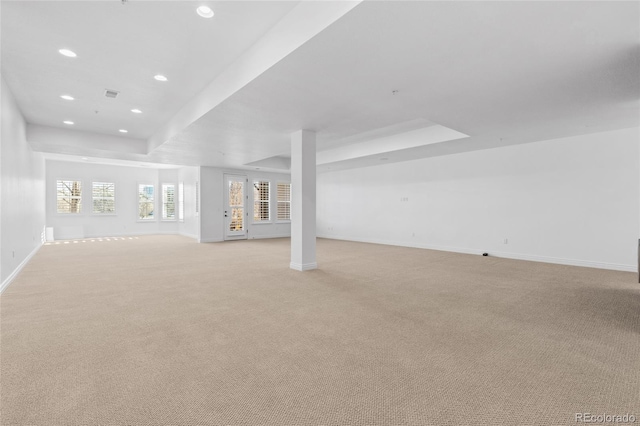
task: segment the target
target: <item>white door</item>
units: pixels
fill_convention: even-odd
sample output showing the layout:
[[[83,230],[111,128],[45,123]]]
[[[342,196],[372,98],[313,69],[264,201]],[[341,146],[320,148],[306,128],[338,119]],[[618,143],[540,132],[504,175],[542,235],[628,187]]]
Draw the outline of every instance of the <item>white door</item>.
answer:
[[[249,215],[246,210],[247,192],[247,177],[239,175],[224,175],[224,192],[224,212],[225,240],[243,239],[247,239],[246,224]]]

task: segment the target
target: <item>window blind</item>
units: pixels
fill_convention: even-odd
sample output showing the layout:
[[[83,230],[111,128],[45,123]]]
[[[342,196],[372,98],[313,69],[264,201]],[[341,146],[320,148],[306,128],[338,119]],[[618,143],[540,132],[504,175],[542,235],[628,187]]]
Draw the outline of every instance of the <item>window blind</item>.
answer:
[[[277,183],[277,220],[291,220],[291,183]]]
[[[115,184],[111,182],[92,182],[92,196],[93,214],[111,214],[115,213]]]
[[[254,222],[269,221],[270,219],[270,182],[266,181],[254,181]]]
[[[75,180],[57,180],[56,189],[57,187],[57,213],[71,213],[73,214],[81,212],[82,202],[81,197],[82,189],[82,185],[81,181]]]
[[[175,220],[176,216],[176,209],[175,202],[176,204],[175,195],[175,184],[162,184],[162,197],[163,201],[162,208],[162,220]]]
[[[139,220],[154,220],[155,190],[154,185],[140,184],[139,187],[138,197],[139,209]]]
[[[195,183],[195,216],[199,216],[199,183],[197,180]]]
[[[180,181],[178,189],[178,217],[179,221],[183,222],[184,220],[184,183]]]

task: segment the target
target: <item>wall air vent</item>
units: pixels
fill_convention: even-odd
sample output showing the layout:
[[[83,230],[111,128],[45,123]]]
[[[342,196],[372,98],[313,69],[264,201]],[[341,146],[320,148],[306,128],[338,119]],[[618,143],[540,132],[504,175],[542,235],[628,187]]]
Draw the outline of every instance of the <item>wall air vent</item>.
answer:
[[[105,92],[105,96],[108,98],[116,98],[119,94],[119,92],[118,91],[106,89]]]

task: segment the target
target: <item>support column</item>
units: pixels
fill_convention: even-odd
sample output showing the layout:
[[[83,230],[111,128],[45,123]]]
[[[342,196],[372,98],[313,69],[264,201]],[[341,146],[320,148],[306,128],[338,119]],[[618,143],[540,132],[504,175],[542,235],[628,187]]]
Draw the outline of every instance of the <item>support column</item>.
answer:
[[[317,269],[316,256],[316,136],[314,131],[301,130],[291,134],[291,259],[290,268],[301,271]]]

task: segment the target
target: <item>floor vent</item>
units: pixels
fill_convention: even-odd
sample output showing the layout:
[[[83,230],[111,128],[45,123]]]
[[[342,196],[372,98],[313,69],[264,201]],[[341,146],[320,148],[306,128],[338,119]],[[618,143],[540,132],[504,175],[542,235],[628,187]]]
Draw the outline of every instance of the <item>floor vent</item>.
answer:
[[[117,91],[106,89],[105,92],[105,96],[108,98],[115,98],[118,96],[119,92]]]

